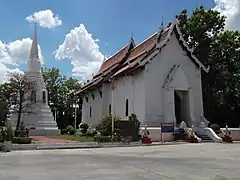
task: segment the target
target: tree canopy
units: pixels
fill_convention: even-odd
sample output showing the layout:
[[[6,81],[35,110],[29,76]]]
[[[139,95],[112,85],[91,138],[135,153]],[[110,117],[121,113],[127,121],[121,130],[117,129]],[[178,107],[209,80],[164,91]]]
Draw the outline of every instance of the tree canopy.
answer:
[[[75,104],[79,103],[77,99],[73,94],[76,90],[79,90],[81,86],[82,85],[78,83],[78,80],[74,79],[71,77],[68,78],[60,73],[60,69],[54,67],[52,68],[46,68],[42,69],[43,78],[46,84],[46,87],[48,91],[49,95],[49,105],[52,110],[57,112],[57,117],[56,117],[59,129],[65,128],[68,125],[74,125],[74,111],[73,104]],[[79,124],[81,120],[81,114],[80,107],[77,112],[77,124]]]
[[[240,122],[239,118],[240,112],[240,94],[239,90],[240,86],[240,47],[240,31],[233,31],[225,30],[225,21],[226,17],[214,10],[207,10],[202,6],[201,6],[193,11],[189,16],[187,10],[183,10],[177,17],[180,23],[180,27],[186,41],[190,48],[194,48],[194,52],[201,62],[202,62],[206,65],[210,65],[210,71],[208,74],[202,73],[202,79],[203,91],[205,115],[212,123],[223,125],[227,123],[231,126],[239,126]]]

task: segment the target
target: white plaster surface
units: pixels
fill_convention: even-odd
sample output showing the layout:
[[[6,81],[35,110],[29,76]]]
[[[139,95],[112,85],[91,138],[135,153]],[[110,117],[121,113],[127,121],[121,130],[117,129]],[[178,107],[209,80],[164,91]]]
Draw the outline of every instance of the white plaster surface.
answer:
[[[21,116],[21,122],[25,122],[24,123],[25,126],[31,129],[30,131],[30,135],[51,135],[60,134],[60,130],[58,130],[57,124],[54,120],[53,114],[52,114],[51,110],[48,105],[48,94],[43,77],[41,73],[41,65],[39,60],[37,44],[37,39],[36,28],[35,30],[32,45],[28,62],[28,67],[27,72],[25,72],[28,81],[36,83],[35,84],[34,89],[32,89],[36,91],[36,103],[25,100],[23,103],[23,106],[28,108],[28,110],[23,109]],[[11,118],[13,129],[16,129],[17,121],[17,113],[13,113],[15,114],[12,114]],[[31,92],[25,93],[25,99],[29,98],[30,95],[31,97]],[[45,93],[45,103],[43,100],[43,90]]]
[[[112,95],[111,84],[103,84],[102,90],[103,92],[103,97],[92,101],[90,95],[87,103],[84,97],[83,106],[83,114],[82,112],[83,121],[91,125],[94,124],[99,123],[102,116],[107,116],[109,104],[112,104],[112,98],[113,96],[113,115],[123,117],[125,116],[126,102],[127,98],[129,101],[129,115],[134,112],[137,116],[142,124],[146,124],[150,127],[159,127],[162,122],[176,123],[174,107],[174,90],[183,90],[188,92],[188,106],[187,115],[188,119],[184,120],[190,127],[193,123],[196,127],[200,122],[200,120],[203,116],[202,88],[201,85],[201,69],[196,67],[187,55],[185,51],[183,51],[174,33],[171,39],[158,55],[153,58],[150,63],[146,65],[144,70],[138,71],[132,75],[120,77],[115,82],[115,89]],[[162,87],[170,70],[175,64],[178,67],[171,75],[166,87]],[[94,107],[94,114],[90,119],[89,114],[89,106]],[[96,95],[99,92],[92,92]]]
[[[0,154],[0,179],[7,180],[44,180],[67,180],[97,180],[101,179],[112,180],[120,180],[124,179],[129,180],[239,180],[240,174],[239,168],[240,164],[240,158],[239,153],[240,143],[230,144],[222,144],[206,143],[204,144],[192,144],[170,145],[149,146],[145,147],[111,148],[92,149],[70,150],[20,151]]]

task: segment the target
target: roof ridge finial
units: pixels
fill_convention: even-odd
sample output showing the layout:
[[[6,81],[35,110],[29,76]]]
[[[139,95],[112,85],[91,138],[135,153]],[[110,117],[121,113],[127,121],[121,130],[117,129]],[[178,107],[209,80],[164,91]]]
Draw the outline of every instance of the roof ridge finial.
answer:
[[[164,19],[162,15],[162,20],[160,28],[160,30],[164,30],[165,29],[164,24]]]

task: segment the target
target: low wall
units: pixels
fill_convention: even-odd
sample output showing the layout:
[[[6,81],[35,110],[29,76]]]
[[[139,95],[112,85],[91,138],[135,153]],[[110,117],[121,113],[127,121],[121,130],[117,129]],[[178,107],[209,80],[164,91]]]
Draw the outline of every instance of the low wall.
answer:
[[[147,127],[147,131],[148,130],[150,134],[149,136],[152,140],[154,142],[164,141],[165,142],[172,142],[174,139],[173,133],[162,133],[162,136],[161,133],[161,127]],[[140,128],[143,129],[144,129],[144,127]]]
[[[227,128],[230,130],[233,141],[240,141],[240,128]],[[221,130],[225,130],[225,128],[221,128]]]

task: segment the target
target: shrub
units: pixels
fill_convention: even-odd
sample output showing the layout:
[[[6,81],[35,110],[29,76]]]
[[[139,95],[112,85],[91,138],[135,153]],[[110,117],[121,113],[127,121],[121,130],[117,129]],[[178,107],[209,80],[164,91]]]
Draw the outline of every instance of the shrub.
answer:
[[[67,129],[62,129],[61,132],[61,134],[68,134]]]
[[[101,136],[111,136],[112,134],[112,116],[110,115],[102,118],[100,123],[96,128],[96,130],[100,132]],[[114,132],[115,134],[119,134],[119,122],[120,122],[118,117],[114,117]]]
[[[131,116],[129,116],[129,120],[132,124],[133,122],[134,128],[134,133],[132,139],[132,141],[139,141],[140,139],[139,133],[140,129],[140,123],[136,115],[135,114],[131,114]]]
[[[222,132],[221,131],[220,126],[216,124],[213,124],[210,126],[211,130],[212,128],[214,132],[218,134]]]
[[[79,124],[81,125],[79,126],[81,130],[82,134],[86,135],[84,134],[86,134],[89,127],[89,125],[85,123],[81,123],[83,124]]]
[[[4,142],[7,132],[6,127],[4,126],[0,126],[0,143]]]
[[[69,125],[66,127],[66,128],[65,132],[70,135],[74,135],[75,134],[75,130],[73,126]]]
[[[98,134],[98,131],[97,130],[94,130],[90,131],[86,131],[88,132],[84,135],[93,137]]]
[[[6,127],[6,131],[5,138],[3,138],[7,141],[12,141],[13,135],[12,125],[10,120],[7,120],[5,124],[6,124],[5,127]]]

